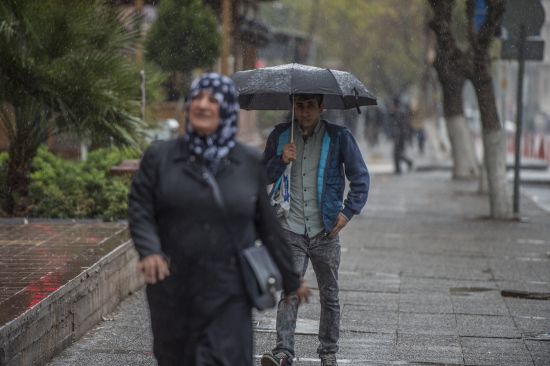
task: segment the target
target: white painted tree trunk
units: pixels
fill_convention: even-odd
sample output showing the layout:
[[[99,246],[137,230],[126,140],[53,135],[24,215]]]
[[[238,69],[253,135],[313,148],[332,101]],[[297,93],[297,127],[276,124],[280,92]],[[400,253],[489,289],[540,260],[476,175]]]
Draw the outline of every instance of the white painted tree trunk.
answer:
[[[487,172],[487,168],[485,163],[483,163],[480,170],[479,182],[478,193],[483,194],[487,194],[489,191],[488,181]]]
[[[450,143],[448,139],[448,134],[446,128],[445,123],[440,123],[434,118],[426,118],[424,121],[424,127],[427,138],[427,147],[431,150],[432,154],[428,155],[431,157],[433,163],[438,163],[450,159]]]
[[[512,217],[511,202],[511,198],[506,177],[506,138],[504,129],[497,130],[483,131],[484,159],[487,169],[487,174],[489,190],[490,214],[491,218],[500,219],[507,219]]]
[[[479,164],[476,157],[473,137],[469,129],[466,121],[463,115],[456,115],[447,119],[447,127],[450,141],[451,141],[453,161],[453,179],[476,179],[479,175]]]

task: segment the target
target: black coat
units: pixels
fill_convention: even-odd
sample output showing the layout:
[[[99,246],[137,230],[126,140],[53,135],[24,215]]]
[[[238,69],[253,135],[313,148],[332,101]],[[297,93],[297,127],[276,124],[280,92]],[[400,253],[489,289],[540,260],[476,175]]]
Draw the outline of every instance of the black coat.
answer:
[[[189,365],[252,365],[251,305],[246,297],[235,259],[235,246],[230,240],[227,227],[231,229],[231,236],[239,248],[252,246],[256,238],[260,238],[281,270],[284,290],[290,293],[299,287],[299,276],[294,272],[289,245],[283,239],[280,227],[267,198],[265,171],[260,154],[238,143],[221,163],[216,175],[227,209],[227,216],[222,215],[215,202],[211,190],[202,177],[202,167],[199,161],[188,152],[184,140],[180,139],[154,143],[145,153],[132,184],[129,205],[129,227],[136,248],[141,258],[154,253],[169,257],[171,274],[165,281],[147,287],[154,340],[154,352],[160,364]]]

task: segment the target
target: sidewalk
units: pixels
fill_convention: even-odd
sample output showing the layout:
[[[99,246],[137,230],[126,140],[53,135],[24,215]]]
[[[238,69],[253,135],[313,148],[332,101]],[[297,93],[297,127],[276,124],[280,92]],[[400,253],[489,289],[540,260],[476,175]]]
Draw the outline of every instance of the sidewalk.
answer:
[[[526,222],[486,220],[489,210],[487,198],[476,195],[477,182],[457,182],[450,180],[449,172],[433,171],[400,175],[382,174],[373,176],[371,195],[364,212],[353,220],[341,235],[342,257],[340,273],[342,318],[339,360],[339,365],[550,365],[550,215],[524,196],[521,202],[521,210]],[[84,337],[51,361],[50,366],[82,364],[107,365],[154,365],[147,311],[143,290],[123,302],[118,309]],[[297,365],[320,365],[316,354],[319,311],[318,294],[314,289],[313,301],[300,309],[296,341]],[[274,311],[255,314],[256,359],[274,346]],[[316,282],[310,270],[307,276],[308,283],[316,289]]]

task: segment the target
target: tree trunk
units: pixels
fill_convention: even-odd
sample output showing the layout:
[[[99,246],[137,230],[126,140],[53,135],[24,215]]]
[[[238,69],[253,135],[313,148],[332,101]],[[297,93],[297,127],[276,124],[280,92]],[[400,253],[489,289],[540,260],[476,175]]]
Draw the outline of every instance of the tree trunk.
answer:
[[[506,137],[505,132],[500,123],[498,116],[491,75],[489,71],[488,63],[482,62],[477,63],[476,77],[473,81],[480,111],[483,130],[484,161],[487,169],[487,175],[489,191],[490,209],[491,218],[504,219],[512,217],[511,204],[511,197],[508,190],[506,174]]]
[[[491,218],[500,219],[507,219],[512,217],[511,201],[506,176],[506,146],[505,131],[501,129],[499,130],[493,130],[483,129],[484,160],[487,168],[487,174],[489,190],[490,214]]]
[[[444,115],[446,120],[448,133],[451,146],[453,161],[453,179],[475,179],[479,174],[479,165],[476,158],[473,138],[467,125],[466,120],[463,114],[463,99],[462,92],[465,81],[465,77],[448,75],[445,77],[440,77],[443,93]]]
[[[448,133],[451,146],[453,161],[453,179],[469,179],[476,178],[479,173],[479,168],[475,153],[473,138],[468,129],[463,112],[463,88],[466,80],[468,63],[466,54],[460,50],[451,31],[452,15],[455,1],[427,0],[435,15],[427,25],[435,32],[437,44],[437,52],[433,65],[437,72],[442,89],[443,97],[444,116],[446,120]]]
[[[8,152],[7,170],[6,181],[6,194],[3,202],[4,210],[9,216],[19,216],[27,214],[28,188],[29,190],[31,166],[32,161],[39,147],[28,140],[32,140],[23,133],[18,133],[16,139],[10,142],[10,146]]]

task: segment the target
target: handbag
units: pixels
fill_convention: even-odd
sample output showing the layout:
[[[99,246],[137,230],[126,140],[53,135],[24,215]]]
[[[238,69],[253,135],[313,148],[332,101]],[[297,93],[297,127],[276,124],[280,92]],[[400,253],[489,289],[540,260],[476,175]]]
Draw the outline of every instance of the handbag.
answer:
[[[246,292],[254,308],[258,310],[264,310],[276,306],[276,292],[282,290],[282,275],[265,246],[261,245],[258,240],[253,246],[243,249],[239,249],[227,224],[228,220],[224,220],[226,230],[232,244],[236,250],[237,254],[237,261]],[[225,218],[227,215],[226,207],[220,190],[215,178],[209,170],[203,168],[203,177],[212,190],[214,199]]]

